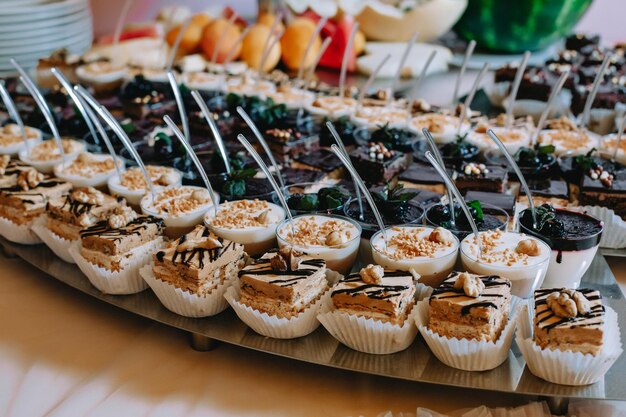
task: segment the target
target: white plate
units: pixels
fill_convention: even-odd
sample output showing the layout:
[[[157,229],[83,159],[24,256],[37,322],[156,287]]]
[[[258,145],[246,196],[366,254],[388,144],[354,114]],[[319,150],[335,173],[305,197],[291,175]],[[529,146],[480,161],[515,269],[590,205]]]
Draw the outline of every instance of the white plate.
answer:
[[[6,24],[25,23],[29,25],[29,26],[21,29],[27,29],[33,22],[38,22],[42,20],[47,21],[51,21],[82,11],[88,10],[88,7],[84,0],[75,0],[75,4],[65,9],[48,11],[44,10],[37,10],[37,5],[33,10],[9,14],[4,9],[0,15],[0,24]]]
[[[34,45],[26,46],[20,46],[8,48],[0,48],[0,57],[16,56],[20,56],[36,54],[40,54],[43,52],[51,49],[62,48],[66,45],[70,45],[84,42],[87,37],[81,34],[77,34],[67,37],[49,42],[47,41]]]
[[[9,61],[11,58],[15,58],[20,64],[26,68],[33,68],[36,66],[38,59],[47,56],[52,52],[57,49],[64,47],[71,53],[77,54],[81,54],[85,52],[90,48],[92,42],[91,35],[90,37],[81,39],[76,42],[64,45],[60,44],[43,51],[29,54],[10,55],[6,56],[0,56],[0,71],[6,71],[11,70],[12,73],[16,73]]]
[[[0,54],[6,53],[5,51],[17,48],[21,48],[24,50],[34,46],[41,45],[42,38],[49,42],[55,42],[60,40],[73,38],[83,35],[92,29],[91,23],[89,21],[85,21],[63,27],[45,30],[48,33],[42,33],[32,36],[29,32],[29,37],[20,39],[5,40],[4,37],[0,38]]]
[[[20,0],[20,4],[13,2],[3,7],[2,14],[3,16],[33,13],[43,13],[50,14],[67,12],[69,10],[74,10],[85,6],[89,2],[86,0],[55,0],[51,1],[43,2],[33,4],[23,3]]]
[[[25,24],[21,23],[16,25],[0,25],[0,39],[3,41],[20,41],[18,40],[34,37],[38,37],[43,38],[49,34],[72,28],[84,24],[89,24],[91,21],[91,16],[88,11],[84,11],[68,16],[61,20],[50,22],[43,21],[41,25],[30,25],[30,30],[26,31],[23,30]]]
[[[28,27],[29,31],[38,30],[45,28],[52,28],[66,25],[74,23],[78,21],[91,20],[91,13],[89,9],[78,11],[78,12],[54,19],[46,20],[40,20],[29,22],[19,22],[15,23],[9,22],[0,24],[0,34],[3,38],[5,34],[19,34],[24,32]]]

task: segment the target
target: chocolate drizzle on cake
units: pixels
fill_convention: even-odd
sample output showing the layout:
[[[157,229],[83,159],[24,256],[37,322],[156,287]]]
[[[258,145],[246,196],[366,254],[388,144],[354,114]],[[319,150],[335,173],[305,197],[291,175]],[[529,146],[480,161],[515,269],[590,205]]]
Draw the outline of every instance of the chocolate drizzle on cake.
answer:
[[[485,287],[484,291],[476,298],[467,296],[462,288],[455,288],[454,285],[460,273],[455,271],[451,273],[449,277],[438,287],[433,290],[430,300],[437,299],[439,300],[446,299],[458,301],[473,301],[463,306],[461,310],[461,315],[465,315],[470,313],[471,309],[480,307],[485,308],[491,308],[498,309],[498,303],[488,300],[503,298],[503,295],[498,287],[511,287],[510,281],[495,275],[481,276],[476,276],[481,280]]]
[[[178,245],[172,256],[172,262],[179,262],[187,265],[193,262],[196,257],[200,269],[204,268],[205,253],[208,257],[210,262],[214,262],[225,252],[234,247],[234,242],[228,241],[216,236],[215,239],[219,242],[219,246],[210,249],[205,247],[192,245],[189,249],[179,250],[183,244],[187,241],[189,235],[183,235],[178,241]],[[209,230],[205,226],[201,236],[204,239],[208,239],[212,238]],[[160,257],[159,253],[157,253],[157,259]],[[224,241],[227,244],[224,246]]]
[[[81,238],[85,238],[91,236],[99,236],[114,240],[121,240],[124,236],[135,235],[140,235],[142,230],[146,230],[149,224],[156,224],[161,231],[163,227],[163,220],[150,215],[146,216],[141,216],[127,223],[126,226],[119,228],[111,228],[108,220],[101,220],[92,226],[82,230],[80,233]]]
[[[406,285],[397,285],[371,284],[365,283],[359,273],[354,273],[347,276],[342,282],[354,284],[349,288],[341,288],[333,291],[332,296],[339,294],[347,294],[353,296],[360,295],[364,295],[372,299],[382,300],[397,297],[404,291],[410,288]],[[404,271],[389,271],[385,270],[384,278],[401,277],[411,277],[411,273]]]
[[[535,307],[536,311],[535,324],[548,332],[553,329],[558,327],[565,328],[572,328],[598,326],[602,326],[604,322],[605,308],[602,304],[602,297],[598,291],[589,289],[581,289],[575,290],[581,294],[592,304],[589,312],[585,314],[578,314],[574,317],[558,317],[555,313],[547,304],[548,295],[559,290],[551,289],[541,289],[535,291]]]
[[[302,280],[315,274],[321,268],[325,267],[325,261],[321,259],[306,258],[301,260],[297,270],[278,270],[272,266],[272,259],[275,255],[277,251],[271,251],[264,256],[242,270],[238,274],[240,278],[245,275],[255,277],[263,276],[270,277],[275,276],[280,278],[267,281],[268,283],[285,287],[291,286]]]

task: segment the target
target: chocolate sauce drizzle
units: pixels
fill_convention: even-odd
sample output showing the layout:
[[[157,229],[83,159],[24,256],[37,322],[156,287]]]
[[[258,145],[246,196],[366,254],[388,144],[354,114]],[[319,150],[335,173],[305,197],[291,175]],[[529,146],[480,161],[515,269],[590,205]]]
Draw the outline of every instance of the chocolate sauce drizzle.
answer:
[[[223,253],[235,248],[235,243],[231,241],[226,241],[222,238],[216,236],[216,238],[223,246],[211,249],[199,248],[192,248],[191,250],[179,251],[176,250],[176,246],[173,247],[174,252],[172,256],[172,262],[174,263],[179,262],[185,265],[190,265],[197,258],[198,268],[203,269],[205,266],[205,257],[208,255],[209,262],[215,262]],[[165,251],[158,251],[156,257],[159,262],[163,262],[165,255]],[[210,231],[205,225],[201,237],[205,238],[210,236]],[[183,235],[177,242],[177,246],[183,244],[187,239],[188,235]],[[224,242],[228,242],[225,246]]]
[[[461,310],[461,315],[468,315],[472,309],[481,307],[498,309],[500,307],[493,301],[489,301],[489,299],[496,299],[503,298],[504,294],[493,293],[489,293],[489,289],[505,286],[511,288],[511,282],[496,275],[482,276],[478,276],[486,287],[483,293],[477,298],[467,296],[462,288],[454,288],[455,279],[460,273],[456,271],[451,273],[447,279],[438,287],[433,290],[430,300],[436,299],[440,300],[445,299],[458,299],[458,301],[475,300],[477,301],[463,306]]]
[[[7,187],[0,187],[0,194],[1,194],[7,197],[13,197],[18,198],[26,205],[33,205],[46,202],[48,198],[44,191],[38,192],[35,190],[40,189],[49,189],[66,184],[66,182],[54,178],[52,179],[43,179],[35,188],[28,190],[23,190],[18,184]]]
[[[594,304],[588,313],[584,315],[578,315],[575,317],[558,317],[547,305],[547,296],[553,292],[560,290],[556,289],[541,289],[535,291],[535,305],[536,311],[535,322],[538,327],[544,329],[548,332],[557,327],[578,328],[582,327],[601,326],[604,322],[605,307],[603,306],[601,301],[602,297],[598,291],[590,289],[578,289],[577,291]],[[538,311],[541,306],[542,310]],[[557,321],[553,321],[556,317]]]
[[[143,230],[147,230],[150,224],[155,224],[159,233],[163,228],[163,219],[148,215],[146,216],[140,216],[130,222],[125,226],[121,228],[114,228],[110,227],[107,220],[103,220],[98,222],[92,226],[80,231],[81,238],[84,238],[92,236],[99,236],[99,237],[116,241],[120,240],[127,236],[136,235],[140,235]]]
[[[325,261],[321,259],[311,259],[303,260],[300,264],[300,268],[296,271],[278,271],[272,268],[270,258],[264,257],[255,262],[254,264],[247,267],[243,270],[239,271],[238,276],[241,277],[245,275],[256,276],[266,276],[289,277],[284,279],[278,279],[267,281],[271,284],[283,287],[288,287],[294,285],[310,276],[314,275],[321,268],[325,266]]]
[[[358,273],[349,274],[342,282],[347,283],[362,283],[351,288],[345,288],[334,290],[331,295],[331,297],[337,294],[347,294],[352,296],[363,295],[371,299],[382,300],[401,296],[402,292],[408,290],[410,287],[406,285],[396,285],[374,284],[370,284],[363,282],[361,275]],[[405,277],[409,276],[412,278],[411,274],[405,271],[385,271],[384,277]]]

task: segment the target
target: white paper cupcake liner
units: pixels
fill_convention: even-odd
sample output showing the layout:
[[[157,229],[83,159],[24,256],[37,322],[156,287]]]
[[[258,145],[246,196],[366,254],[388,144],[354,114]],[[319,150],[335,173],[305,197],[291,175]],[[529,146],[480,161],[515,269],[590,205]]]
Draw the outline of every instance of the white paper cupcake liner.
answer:
[[[458,369],[469,371],[484,371],[496,368],[506,360],[512,343],[520,301],[517,297],[513,296],[511,300],[511,310],[508,321],[496,343],[492,342],[444,337],[428,329],[429,317],[429,299],[418,302],[416,308],[417,312],[415,320],[420,333],[437,359],[448,366]]]
[[[139,272],[140,268],[147,264],[151,261],[153,253],[162,246],[163,241],[161,237],[145,244],[134,249],[131,256],[127,260],[122,270],[118,271],[111,271],[97,265],[92,264],[81,255],[80,250],[80,242],[74,242],[69,250],[71,256],[72,256],[80,270],[86,275],[91,284],[105,294],[112,294],[121,295],[138,293],[148,288],[146,281],[142,278]]]
[[[23,225],[17,224],[6,218],[0,217],[0,235],[12,242],[27,245],[39,244],[43,242],[36,233],[32,230],[32,226],[35,220]]]
[[[321,297],[296,316],[289,318],[283,318],[256,310],[240,302],[239,288],[235,284],[227,290],[225,297],[227,301],[241,320],[249,327],[257,333],[267,337],[279,339],[291,339],[305,336],[316,330],[319,325],[317,315],[323,304],[330,296],[330,289],[324,292]]]
[[[279,339],[291,339],[305,336],[313,332],[320,325],[317,316],[322,307],[330,297],[331,290],[329,289],[322,294],[318,299],[296,316],[289,318],[282,318],[275,315],[271,315],[257,310],[240,302],[240,287],[236,284],[227,290],[225,297],[227,301],[241,320],[252,329],[259,334],[268,337]],[[332,270],[327,270],[326,279],[331,287],[337,281],[342,278],[342,275]]]
[[[237,270],[227,278],[207,295],[201,296],[184,291],[167,282],[157,279],[153,272],[153,262],[141,267],[139,271],[142,278],[146,281],[162,304],[169,310],[182,316],[196,318],[213,316],[223,311],[229,306],[224,296],[226,290],[237,280]]]
[[[64,261],[70,263],[76,263],[69,252],[69,249],[73,241],[58,236],[47,227],[47,216],[41,216],[33,222],[32,229],[35,234],[60,258]]]
[[[614,310],[606,305],[605,327],[605,338],[602,350],[595,356],[579,352],[543,349],[536,345],[533,339],[532,320],[528,311],[532,311],[532,306],[525,305],[518,319],[518,328],[516,336],[516,342],[531,373],[540,378],[552,383],[575,386],[589,385],[600,381],[613,364],[623,352],[617,315]]]
[[[626,222],[622,218],[615,214],[613,210],[606,207],[596,206],[568,206],[568,209],[581,212],[584,212],[604,222],[604,228],[600,243],[600,247],[615,249],[626,248]]]
[[[336,310],[332,310],[332,301],[330,297],[324,304],[317,318],[326,330],[341,343],[357,351],[372,354],[391,354],[407,349],[413,342],[417,334],[417,329],[414,325],[414,317],[416,313],[415,305],[401,326],[396,324],[359,316]],[[432,289],[418,282],[415,300],[426,296]]]
[[[318,320],[333,337],[343,344],[357,351],[372,354],[389,354],[399,352],[408,348],[413,342],[417,334],[417,330],[413,323],[415,311],[415,306],[402,326],[337,311],[330,311],[330,299],[318,316]]]

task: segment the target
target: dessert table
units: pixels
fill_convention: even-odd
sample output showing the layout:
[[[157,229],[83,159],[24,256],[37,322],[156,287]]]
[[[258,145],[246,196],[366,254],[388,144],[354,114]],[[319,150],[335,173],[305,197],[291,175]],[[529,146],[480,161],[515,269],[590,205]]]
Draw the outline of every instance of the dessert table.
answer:
[[[105,416],[118,415],[141,416],[198,416],[202,415],[241,416],[376,416],[390,410],[394,413],[415,413],[416,408],[423,407],[443,413],[470,407],[512,407],[536,401],[538,397],[407,381],[319,366],[224,343],[210,352],[199,352],[189,348],[185,332],[130,313],[99,301],[56,280],[19,258],[5,252],[0,258],[0,274],[3,284],[0,288],[0,379],[0,416]],[[431,75],[416,94],[436,105],[448,104],[453,93],[455,72]],[[622,291],[626,293],[626,258],[611,257],[606,259]],[[585,400],[581,405],[594,408],[611,406],[626,412],[626,403]],[[461,91],[468,90],[477,72],[469,70],[461,85]]]

